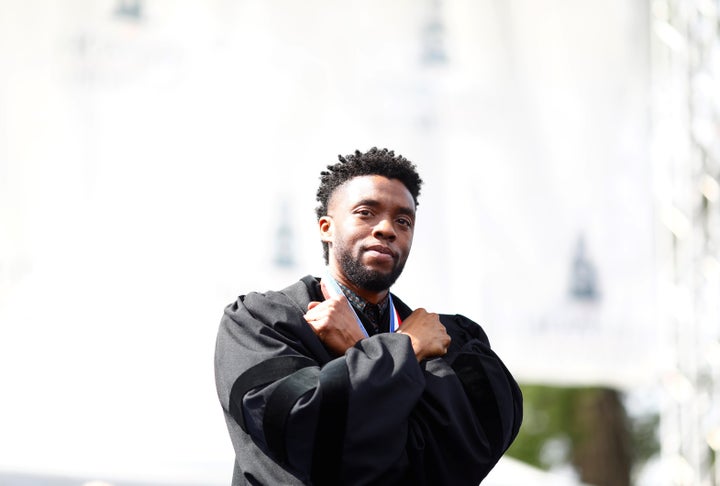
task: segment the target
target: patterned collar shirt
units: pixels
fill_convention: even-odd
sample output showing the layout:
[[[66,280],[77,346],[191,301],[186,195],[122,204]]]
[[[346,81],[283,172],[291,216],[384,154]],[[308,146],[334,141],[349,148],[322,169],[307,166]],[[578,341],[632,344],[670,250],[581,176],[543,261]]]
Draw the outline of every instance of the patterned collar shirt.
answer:
[[[381,319],[384,316],[389,304],[389,293],[377,304],[373,304],[367,301],[350,289],[339,282],[337,282],[346,297],[356,311],[361,313],[371,324],[374,332],[368,334],[375,334],[382,331],[383,323]]]

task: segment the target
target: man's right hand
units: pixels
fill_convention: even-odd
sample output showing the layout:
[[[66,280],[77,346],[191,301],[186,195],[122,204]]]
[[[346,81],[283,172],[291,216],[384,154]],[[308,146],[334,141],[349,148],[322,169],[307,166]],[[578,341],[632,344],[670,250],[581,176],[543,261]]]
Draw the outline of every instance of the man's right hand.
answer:
[[[411,339],[412,346],[418,361],[419,362],[425,359],[442,356],[446,354],[450,344],[451,338],[447,333],[444,325],[440,322],[438,314],[434,313],[428,313],[424,308],[417,308],[409,317],[403,321],[398,333],[407,334]]]
[[[341,295],[332,298],[326,288],[325,283],[321,281],[321,289],[326,300],[322,302],[315,301],[308,303],[308,311],[304,317],[323,344],[337,355],[342,355],[352,346],[365,337],[358,324],[356,316],[345,296]]]

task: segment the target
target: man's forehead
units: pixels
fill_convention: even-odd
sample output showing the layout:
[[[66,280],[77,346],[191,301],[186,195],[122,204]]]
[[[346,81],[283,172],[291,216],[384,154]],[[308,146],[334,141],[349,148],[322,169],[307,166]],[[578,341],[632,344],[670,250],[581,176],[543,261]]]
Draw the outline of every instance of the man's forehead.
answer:
[[[329,201],[329,206],[341,203],[353,204],[365,200],[375,200],[379,202],[391,202],[402,206],[406,206],[414,210],[415,206],[414,200],[410,192],[404,184],[398,179],[390,178],[380,175],[364,175],[354,177],[341,185],[334,190]]]

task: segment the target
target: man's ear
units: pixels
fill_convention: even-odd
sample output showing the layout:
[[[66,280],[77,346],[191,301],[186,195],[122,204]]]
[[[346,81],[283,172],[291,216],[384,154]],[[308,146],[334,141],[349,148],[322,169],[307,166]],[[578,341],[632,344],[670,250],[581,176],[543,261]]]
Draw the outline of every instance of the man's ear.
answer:
[[[318,220],[318,223],[321,239],[322,242],[331,243],[333,239],[334,233],[334,223],[331,217],[326,215],[322,217]]]

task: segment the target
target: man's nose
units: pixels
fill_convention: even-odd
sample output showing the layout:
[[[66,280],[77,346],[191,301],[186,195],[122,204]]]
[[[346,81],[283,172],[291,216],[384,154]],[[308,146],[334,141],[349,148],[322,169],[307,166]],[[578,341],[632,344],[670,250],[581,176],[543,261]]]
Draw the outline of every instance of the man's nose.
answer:
[[[381,218],[373,228],[373,234],[376,238],[380,238],[385,239],[392,241],[397,237],[392,221],[388,218]]]

